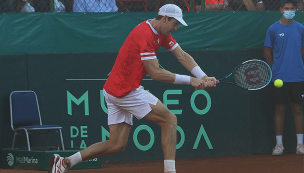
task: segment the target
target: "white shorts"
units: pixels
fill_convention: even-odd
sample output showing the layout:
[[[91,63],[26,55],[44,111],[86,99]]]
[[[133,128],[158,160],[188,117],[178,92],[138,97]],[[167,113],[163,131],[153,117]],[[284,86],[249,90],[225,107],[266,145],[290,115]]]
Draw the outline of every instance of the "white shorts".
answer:
[[[133,114],[137,119],[141,119],[145,116],[152,110],[149,104],[149,103],[155,105],[157,105],[156,104],[158,100],[154,95],[147,91],[145,91],[143,85],[138,88],[133,90],[127,95],[121,98],[117,98],[109,94],[103,88],[103,93],[107,104],[108,110],[108,125],[114,124],[118,124],[124,122],[128,124],[133,125]]]

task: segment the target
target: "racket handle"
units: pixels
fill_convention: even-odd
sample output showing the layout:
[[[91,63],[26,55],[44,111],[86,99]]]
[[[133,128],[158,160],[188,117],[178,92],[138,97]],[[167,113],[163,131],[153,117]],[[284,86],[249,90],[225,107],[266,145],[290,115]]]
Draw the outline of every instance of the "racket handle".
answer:
[[[216,80],[216,84],[219,84],[221,82],[218,80]]]

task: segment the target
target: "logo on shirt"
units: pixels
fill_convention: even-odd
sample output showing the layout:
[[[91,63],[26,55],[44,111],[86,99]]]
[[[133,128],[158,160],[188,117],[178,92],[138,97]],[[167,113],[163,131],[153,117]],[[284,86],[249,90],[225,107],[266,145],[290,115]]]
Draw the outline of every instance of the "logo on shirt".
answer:
[[[159,44],[160,41],[158,37],[158,39],[157,42],[154,41],[155,44]]]
[[[172,41],[171,42],[170,40],[169,45],[171,48],[174,44],[174,42]]]
[[[280,37],[283,37],[284,35],[284,33],[279,34]]]

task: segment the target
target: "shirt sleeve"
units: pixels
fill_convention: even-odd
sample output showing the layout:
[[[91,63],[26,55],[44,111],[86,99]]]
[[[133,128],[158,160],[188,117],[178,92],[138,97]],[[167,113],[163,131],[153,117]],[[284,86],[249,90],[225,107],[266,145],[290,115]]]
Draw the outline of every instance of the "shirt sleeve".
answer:
[[[161,45],[161,46],[169,50],[169,51],[173,51],[178,45],[178,44],[174,38],[172,37],[171,32],[167,37],[166,36],[164,40]]]
[[[273,33],[271,29],[272,28],[269,28],[266,33],[266,35],[264,45],[266,47],[271,47],[272,49],[273,45],[273,38],[272,34],[273,36],[272,32]]]
[[[135,42],[136,42],[139,47],[139,49],[141,60],[144,60],[155,59],[156,57],[155,51],[153,45],[153,39],[150,35],[142,34],[138,34],[133,38]]]

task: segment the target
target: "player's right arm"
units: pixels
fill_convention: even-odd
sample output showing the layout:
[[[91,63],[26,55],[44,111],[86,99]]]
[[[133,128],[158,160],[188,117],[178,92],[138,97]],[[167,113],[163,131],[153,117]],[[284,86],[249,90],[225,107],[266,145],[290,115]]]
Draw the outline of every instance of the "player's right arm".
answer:
[[[266,61],[271,68],[272,68],[273,60],[273,53],[272,55],[273,49],[270,47],[264,46],[264,53],[263,54]]]
[[[160,69],[158,61],[155,57],[155,59],[144,60],[142,61],[146,71],[150,75],[153,80],[156,80],[167,83],[175,84],[189,84],[194,87],[195,87],[196,90],[200,89],[204,89],[206,86],[207,85],[203,80],[188,76],[182,75],[185,78],[189,78],[191,79],[187,82],[187,80],[185,80],[185,83],[179,83],[176,77],[179,74],[176,74],[164,69]]]
[[[211,89],[215,87],[216,85],[216,78],[214,77],[208,77],[200,68],[196,62],[193,58],[193,57],[183,50],[182,49],[180,46],[177,46],[172,52],[177,58],[180,63],[190,72],[198,78],[203,80],[206,81],[211,81],[215,84],[211,86],[207,89]],[[196,67],[198,69],[196,73],[194,72]]]
[[[264,44],[264,50],[263,54],[266,61],[271,68],[272,68],[273,62],[273,48],[274,36],[274,32],[273,25],[269,27],[266,33]]]

